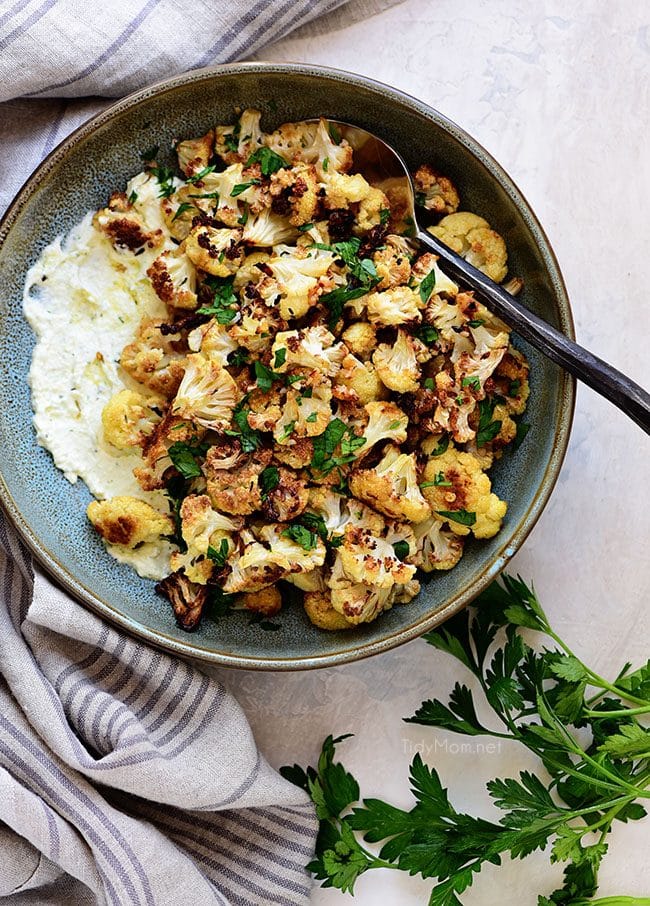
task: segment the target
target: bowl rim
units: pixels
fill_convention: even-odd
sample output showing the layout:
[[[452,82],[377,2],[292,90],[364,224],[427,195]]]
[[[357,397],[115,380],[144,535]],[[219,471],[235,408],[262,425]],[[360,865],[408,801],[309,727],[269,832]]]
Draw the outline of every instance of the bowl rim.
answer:
[[[186,642],[146,627],[99,598],[50,552],[43,548],[15,502],[0,466],[0,501],[35,558],[59,585],[91,610],[147,643],[176,655],[192,658],[218,666],[254,670],[282,671],[312,669],[344,664],[385,652],[414,639],[435,628],[470,604],[495,579],[526,540],[545,507],[557,482],[567,449],[575,410],[576,380],[564,371],[560,377],[559,398],[562,404],[556,424],[550,456],[535,496],[510,537],[467,587],[451,597],[445,605],[411,625],[394,631],[379,640],[363,642],[332,653],[290,657],[247,656],[204,648],[190,634]],[[0,219],[0,250],[21,212],[40,185],[55,167],[64,162],[68,151],[85,138],[120,114],[155,96],[159,96],[196,82],[211,80],[227,73],[249,72],[322,76],[378,92],[426,117],[456,139],[480,161],[511,197],[526,220],[554,271],[561,326],[566,335],[575,340],[574,321],[566,287],[555,253],[543,228],[518,186],[486,149],[458,124],[426,103],[403,91],[366,76],[331,67],[307,63],[282,63],[253,61],[221,64],[189,71],[151,84],[118,100],[87,120],[68,135],[46,156],[23,184]]]

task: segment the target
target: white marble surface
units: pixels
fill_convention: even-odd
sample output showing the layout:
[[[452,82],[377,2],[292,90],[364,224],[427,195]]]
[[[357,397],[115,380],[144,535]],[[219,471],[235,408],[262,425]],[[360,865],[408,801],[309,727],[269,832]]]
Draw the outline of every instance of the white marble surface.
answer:
[[[422,98],[471,131],[508,170],[536,211],[558,255],[573,304],[579,340],[642,383],[649,384],[650,182],[650,3],[638,0],[613,5],[602,0],[548,0],[535,4],[521,0],[409,0],[377,17],[321,38],[288,40],[264,53],[267,59],[317,62],[364,73]],[[647,437],[626,418],[587,389],[580,388],[570,450],[553,498],[512,568],[533,581],[557,627],[587,661],[607,673],[627,659],[646,660],[650,635],[650,503]],[[445,694],[456,677],[452,665],[418,640],[381,657],[336,669],[289,675],[224,672],[224,679],[245,707],[261,747],[273,764],[312,762],[327,733],[355,732],[343,754],[367,793],[407,805],[407,767],[417,746],[436,765],[458,805],[487,816],[492,812],[483,785],[493,775],[507,776],[524,765],[518,750],[454,752],[459,737],[400,723],[426,697]],[[536,903],[536,893],[550,893],[561,873],[542,854],[500,869],[486,869],[462,901],[483,906]],[[601,894],[650,894],[650,822],[616,827],[601,876]],[[425,904],[431,884],[382,870],[358,881],[356,904]],[[344,902],[338,892],[315,889],[312,901],[319,906]]]

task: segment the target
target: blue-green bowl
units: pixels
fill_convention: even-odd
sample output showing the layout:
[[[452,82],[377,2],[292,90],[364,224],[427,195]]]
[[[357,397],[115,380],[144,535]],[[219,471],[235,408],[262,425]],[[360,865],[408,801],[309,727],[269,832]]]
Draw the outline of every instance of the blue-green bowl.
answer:
[[[86,211],[103,206],[111,192],[142,168],[138,152],[154,144],[168,149],[175,137],[201,134],[214,124],[233,120],[233,108],[252,106],[263,110],[263,126],[270,130],[282,122],[323,115],[359,124],[396,146],[410,165],[432,159],[458,186],[464,208],[484,215],[508,243],[510,273],[525,278],[524,303],[553,325],[573,337],[571,309],[556,259],[536,218],[511,179],[473,138],[432,108],[388,86],[348,73],[308,65],[251,63],[230,65],[192,72],[154,85],[117,103],[82,126],[54,150],[21,190],[0,225],[0,498],[36,557],[62,586],[97,613],[152,644],[218,664],[257,669],[301,669],[343,663],[388,650],[435,627],[472,600],[499,573],[525,539],[549,499],[567,447],[574,405],[574,381],[524,342],[518,344],[530,360],[532,372],[528,419],[533,426],[518,453],[502,457],[492,471],[494,490],[510,504],[502,531],[490,541],[470,543],[458,567],[432,576],[413,603],[395,607],[371,624],[347,632],[329,633],[314,628],[300,608],[288,606],[281,615],[281,631],[270,632],[248,624],[247,615],[238,612],[217,623],[206,620],[194,635],[177,628],[168,603],[154,594],[153,584],[111,558],[84,516],[90,494],[82,483],[71,486],[55,467],[48,453],[36,444],[27,379],[34,339],[22,313],[22,290],[27,270],[47,243],[77,223]]]

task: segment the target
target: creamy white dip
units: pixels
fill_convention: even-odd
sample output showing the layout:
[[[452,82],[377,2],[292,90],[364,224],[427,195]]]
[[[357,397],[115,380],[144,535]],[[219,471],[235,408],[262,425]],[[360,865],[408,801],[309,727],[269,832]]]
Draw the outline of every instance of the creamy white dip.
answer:
[[[162,248],[146,249],[140,254],[116,250],[107,238],[93,227],[91,212],[64,237],[55,238],[28,272],[24,295],[24,313],[37,338],[29,377],[38,443],[51,452],[54,462],[72,484],[82,478],[95,498],[104,499],[119,495],[141,497],[162,512],[169,512],[163,492],[144,492],[133,475],[133,469],[143,464],[138,450],[122,452],[104,442],[101,417],[103,407],[113,395],[127,387],[137,388],[119,365],[121,351],[133,338],[142,317],[166,317],[166,309],[153,290],[145,272]],[[170,543],[147,543],[135,550],[106,544],[112,556],[131,565],[141,576],[160,579],[169,573]],[[130,180],[126,193],[137,192],[135,209],[142,215],[148,229],[163,229],[166,247],[174,248],[161,215],[157,181],[143,173]]]

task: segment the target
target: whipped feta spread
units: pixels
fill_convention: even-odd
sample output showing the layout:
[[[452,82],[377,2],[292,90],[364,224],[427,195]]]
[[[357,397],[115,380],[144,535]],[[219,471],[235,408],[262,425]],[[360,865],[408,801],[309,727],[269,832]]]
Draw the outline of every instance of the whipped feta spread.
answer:
[[[138,387],[118,365],[123,347],[132,340],[143,317],[166,318],[166,309],[152,288],[145,272],[162,248],[146,249],[139,255],[116,250],[108,239],[92,225],[92,211],[64,237],[55,238],[28,272],[24,294],[24,313],[37,338],[29,376],[38,443],[50,452],[56,465],[72,484],[81,478],[95,498],[104,499],[119,495],[139,497],[166,514],[169,510],[164,492],[144,492],[132,472],[142,464],[140,450],[122,451],[108,445],[103,438],[101,412],[111,397],[122,389]],[[169,573],[169,557],[173,547],[163,540],[133,549],[107,544],[108,551],[117,559],[132,566],[143,577],[160,579]],[[174,248],[161,215],[157,182],[143,172],[130,181],[125,192],[138,194],[134,207],[143,217],[149,229],[161,229],[166,237],[164,248]]]

